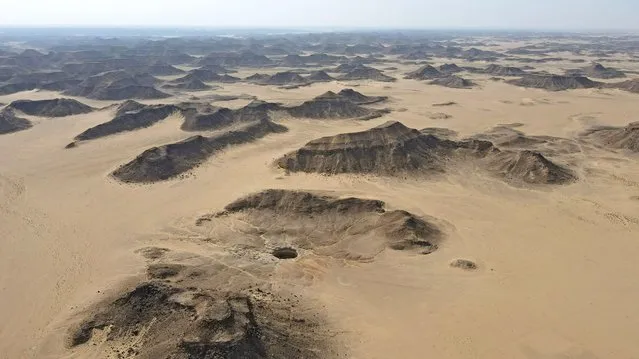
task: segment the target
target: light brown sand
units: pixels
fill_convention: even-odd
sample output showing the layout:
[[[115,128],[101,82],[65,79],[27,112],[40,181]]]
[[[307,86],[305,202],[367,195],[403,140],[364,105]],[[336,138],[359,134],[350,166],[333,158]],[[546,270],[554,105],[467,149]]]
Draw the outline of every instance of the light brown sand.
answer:
[[[388,84],[360,82],[356,89],[368,95],[391,95],[391,103],[378,105],[406,109],[369,122],[280,120],[291,131],[231,149],[207,162],[186,179],[141,186],[122,185],[107,176],[111,171],[149,147],[189,137],[179,130],[180,118],[172,118],[150,128],[91,141],[71,150],[62,149],[74,136],[89,127],[111,119],[108,111],[57,119],[39,119],[32,129],[0,137],[0,340],[0,358],[63,358],[62,340],[67,319],[79,309],[103,297],[105,290],[144,270],[143,260],[133,251],[151,244],[206,253],[205,245],[157,240],[187,231],[195,216],[217,210],[242,195],[268,188],[315,189],[384,200],[390,208],[438,217],[452,226],[441,249],[426,257],[386,251],[372,263],[319,267],[305,294],[323,302],[325,311],[342,333],[350,358],[639,358],[636,340],[639,333],[639,265],[639,201],[630,197],[639,195],[639,164],[636,157],[589,149],[575,164],[582,179],[574,185],[538,190],[515,188],[477,173],[453,173],[443,180],[423,181],[368,177],[300,175],[286,176],[269,165],[276,158],[319,136],[362,130],[392,119],[414,128],[447,127],[465,136],[488,129],[496,124],[519,122],[526,134],[570,137],[593,124],[623,125],[636,119],[637,95],[610,90],[584,90],[556,93],[524,89],[485,80],[474,90],[448,89],[408,80]],[[249,93],[263,100],[298,103],[329,90],[339,90],[348,84],[327,83],[291,90],[243,84],[225,85],[216,94]],[[448,266],[456,258],[473,259],[480,269],[470,272]],[[60,96],[49,92],[29,93],[0,97],[4,104],[16,98],[43,98]],[[432,112],[445,112],[453,118],[437,120],[428,118]],[[436,108],[431,104],[454,101],[459,105]],[[394,75],[398,77],[409,68],[402,66]]]

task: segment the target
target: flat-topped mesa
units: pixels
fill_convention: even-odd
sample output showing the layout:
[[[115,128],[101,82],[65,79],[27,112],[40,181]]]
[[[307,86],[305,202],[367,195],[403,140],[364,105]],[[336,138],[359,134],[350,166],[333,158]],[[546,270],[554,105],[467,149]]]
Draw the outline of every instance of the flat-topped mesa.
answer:
[[[334,118],[339,119],[353,118],[355,119],[366,120],[379,117],[388,112],[387,110],[376,110],[363,107],[349,99],[350,94],[346,94],[342,93],[338,94],[329,91],[311,100],[305,102],[300,105],[287,108],[286,110],[291,116],[299,118],[326,119]]]
[[[368,260],[373,258],[386,248],[397,250],[413,250],[423,254],[433,253],[444,236],[435,224],[413,214],[402,210],[388,211],[384,210],[384,202],[378,200],[355,198],[338,198],[313,192],[270,189],[241,198],[226,206],[224,211],[216,217],[229,216],[241,211],[244,219],[267,235],[274,231],[279,234],[287,233],[289,239],[294,246],[322,255]],[[353,245],[363,240],[368,244],[364,247]]]
[[[243,123],[263,120],[269,118],[269,112],[281,109],[280,104],[255,100],[240,109],[217,108],[213,112],[205,113],[197,113],[189,116],[185,116],[185,120],[181,127],[184,131],[193,131],[214,130],[229,126],[238,123]]]
[[[118,110],[115,117],[110,121],[98,125],[88,129],[75,137],[75,140],[80,141],[90,140],[115,134],[149,127],[175,113],[180,112],[180,108],[174,105],[142,105],[142,107],[138,107],[139,103],[133,101],[123,103]]]
[[[437,78],[429,82],[429,84],[442,86],[452,88],[469,88],[474,87],[475,83],[469,80],[460,77],[455,75],[448,75],[448,76]]]
[[[248,143],[272,133],[280,133],[288,131],[286,127],[276,124],[267,119],[263,119],[251,123],[247,123],[244,127],[207,137],[197,135],[182,141],[148,149],[131,161],[114,171],[112,175],[120,181],[134,183],[156,182],[172,178],[196,168],[214,154],[225,149],[229,146]]]
[[[279,167],[291,172],[310,172],[328,174],[358,173],[396,176],[408,173],[422,174],[443,173],[447,167],[461,161],[470,161],[483,166],[491,173],[510,182],[520,182],[532,184],[560,184],[572,182],[577,178],[571,171],[553,163],[538,153],[530,151],[501,151],[488,141],[472,139],[459,141],[444,139],[409,128],[398,122],[389,122],[380,126],[364,131],[320,138],[309,142],[298,150],[284,156],[275,162]]]
[[[294,172],[314,172],[330,174],[349,173],[375,173],[389,175],[404,172],[409,172],[421,170],[443,172],[442,152],[448,152],[457,145],[461,147],[470,145],[440,139],[434,136],[423,134],[417,130],[408,128],[399,122],[391,121],[377,127],[364,131],[320,138],[309,142],[304,147],[277,160],[277,164],[284,169]],[[477,148],[482,152],[487,151],[493,146],[489,142]]]
[[[635,152],[639,152],[639,122],[633,122],[624,127],[614,127],[610,126],[606,127],[596,127],[588,130],[581,135],[581,136],[602,146],[614,149],[623,149]]]
[[[410,72],[405,74],[405,79],[426,80],[430,80],[438,78],[445,76],[445,75],[434,67],[430,65],[425,65],[415,71]]]
[[[22,112],[29,115],[44,117],[61,117],[73,115],[84,114],[94,111],[95,109],[74,99],[58,98],[57,99],[41,100],[17,100],[12,102],[8,107]]]
[[[601,83],[593,81],[586,77],[578,76],[541,75],[528,74],[519,79],[506,81],[509,83],[518,86],[524,87],[545,89],[551,91],[560,91],[572,89],[583,89],[601,87]]]
[[[33,125],[29,120],[22,118],[16,116],[13,110],[9,108],[4,108],[6,109],[0,110],[0,134],[6,134],[25,130],[31,128]]]

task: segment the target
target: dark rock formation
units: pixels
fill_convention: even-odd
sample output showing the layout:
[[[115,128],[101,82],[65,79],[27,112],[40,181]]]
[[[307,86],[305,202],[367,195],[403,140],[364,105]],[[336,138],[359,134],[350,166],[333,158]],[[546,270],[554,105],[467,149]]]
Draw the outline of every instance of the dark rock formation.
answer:
[[[32,127],[32,123],[28,120],[23,118],[17,117],[13,111],[9,108],[4,108],[6,109],[0,110],[0,134],[6,134],[20,131],[28,129]]]
[[[601,83],[593,81],[586,77],[549,75],[532,75],[530,74],[518,79],[506,81],[509,83],[520,87],[537,88],[553,91],[559,91],[571,89],[579,89],[601,87]]]
[[[44,100],[18,100],[13,102],[8,106],[14,109],[30,115],[44,117],[61,117],[88,113],[93,111],[93,108],[78,101],[73,99],[57,98],[58,99]]]

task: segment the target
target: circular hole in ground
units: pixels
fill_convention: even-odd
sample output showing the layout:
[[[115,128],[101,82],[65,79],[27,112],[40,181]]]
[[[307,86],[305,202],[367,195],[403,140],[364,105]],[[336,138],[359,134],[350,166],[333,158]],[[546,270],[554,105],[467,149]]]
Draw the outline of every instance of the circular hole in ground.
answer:
[[[298,255],[297,251],[293,248],[289,247],[283,247],[281,248],[277,248],[273,250],[272,255],[279,259],[292,259],[297,257]]]

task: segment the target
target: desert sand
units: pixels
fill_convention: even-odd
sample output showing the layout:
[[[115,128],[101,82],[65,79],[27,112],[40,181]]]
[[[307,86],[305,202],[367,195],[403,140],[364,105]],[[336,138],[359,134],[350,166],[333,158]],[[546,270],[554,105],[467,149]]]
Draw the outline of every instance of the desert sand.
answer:
[[[221,334],[191,319],[193,310],[218,324],[230,316],[235,323],[223,333],[254,343],[241,335],[256,319],[268,345],[281,357],[352,358],[431,358],[591,359],[638,357],[639,299],[639,158],[635,147],[627,145],[624,128],[637,120],[637,94],[603,86],[552,92],[489,79],[491,74],[464,72],[460,76],[476,85],[472,88],[448,88],[404,77],[420,67],[391,55],[387,63],[366,65],[385,71],[374,80],[349,80],[367,72],[335,77],[294,89],[247,82],[215,83],[216,88],[176,89],[172,96],[136,100],[144,104],[179,104],[194,96],[213,105],[237,110],[251,102],[245,95],[293,108],[327,92],[352,88],[364,95],[389,98],[366,107],[383,112],[373,119],[294,117],[282,110],[269,115],[281,130],[219,149],[182,175],[151,182],[124,183],[111,174],[144,152],[194,137],[217,138],[229,130],[183,131],[184,114],[177,111],[147,127],[82,141],[76,148],[64,148],[82,132],[113,119],[120,100],[102,100],[102,95],[75,96],[73,92],[30,90],[0,96],[0,104],[19,100],[74,99],[94,109],[90,112],[48,119],[16,111],[16,115],[31,122],[32,127],[0,135],[0,349],[1,358],[54,358],[157,357],[180,347],[182,357],[205,357],[198,344],[206,337]],[[504,124],[526,136],[550,136],[566,139],[556,147],[540,145],[534,149],[574,173],[576,180],[563,184],[512,183],[468,162],[458,162],[435,174],[323,173],[279,169],[277,160],[322,137],[368,130],[395,120],[412,129],[437,128],[459,140],[487,133]],[[268,189],[299,191],[334,200],[356,198],[346,206],[320,203],[306,209],[308,197],[279,205],[260,198],[235,202]],[[159,295],[137,307],[116,300],[136,287]],[[566,60],[532,65],[537,70],[562,74],[565,69],[580,67],[570,62],[571,55],[561,53]],[[255,73],[277,74],[286,71],[286,67],[265,68],[240,65],[234,76],[243,79]],[[487,66],[494,61],[479,62],[434,57],[432,65]],[[502,51],[539,42],[499,42],[483,50]],[[166,317],[168,296],[181,292],[179,308]],[[229,300],[220,292],[243,293],[257,303],[253,309],[244,297]],[[639,70],[637,62],[614,63],[628,74]],[[528,145],[505,145],[491,137],[500,149],[522,150]],[[601,134],[586,132],[596,126],[614,126]],[[234,101],[214,101],[214,96],[240,96]],[[522,63],[502,59],[500,65],[522,67]],[[396,210],[402,218],[379,219]],[[275,357],[257,355],[249,344],[250,358]],[[173,325],[178,334],[162,330]]]

